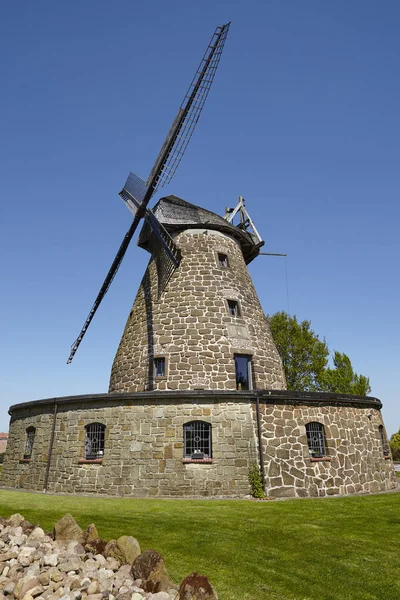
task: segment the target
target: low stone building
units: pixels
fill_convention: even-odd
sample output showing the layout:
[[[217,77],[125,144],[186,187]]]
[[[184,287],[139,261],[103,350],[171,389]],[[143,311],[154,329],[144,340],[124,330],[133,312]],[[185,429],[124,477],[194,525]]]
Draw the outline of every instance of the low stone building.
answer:
[[[1,432],[0,435],[0,453],[4,453],[6,450],[8,438],[8,433]]]
[[[262,241],[246,229],[244,222],[237,226],[212,213],[172,196],[160,200],[154,212],[181,252],[181,262],[166,282],[163,262],[149,229],[144,226],[138,244],[153,253],[134,303],[112,367],[109,393],[42,400],[11,406],[10,436],[2,476],[2,485],[26,489],[151,497],[202,496],[240,497],[249,494],[248,472],[255,463],[260,468],[266,494],[272,497],[299,497],[383,491],[397,486],[381,414],[381,402],[375,398],[287,391],[282,365],[246,265],[258,255]]]

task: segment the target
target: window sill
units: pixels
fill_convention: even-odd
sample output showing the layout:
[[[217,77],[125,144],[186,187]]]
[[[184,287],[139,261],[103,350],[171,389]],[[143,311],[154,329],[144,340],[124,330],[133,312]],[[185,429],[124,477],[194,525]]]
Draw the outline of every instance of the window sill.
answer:
[[[384,456],[384,459],[387,460],[391,460],[391,456]]]
[[[197,463],[204,464],[212,464],[213,460],[212,458],[194,459],[189,458],[185,458],[182,460],[183,464]]]
[[[22,458],[24,459],[20,459],[19,461],[20,465],[22,463],[29,463],[31,462],[31,458]]]
[[[323,457],[310,457],[310,461],[313,462],[325,462],[323,461],[329,462],[331,461],[331,457],[327,456]]]
[[[103,459],[79,459],[78,464],[99,464],[101,465],[103,461]]]

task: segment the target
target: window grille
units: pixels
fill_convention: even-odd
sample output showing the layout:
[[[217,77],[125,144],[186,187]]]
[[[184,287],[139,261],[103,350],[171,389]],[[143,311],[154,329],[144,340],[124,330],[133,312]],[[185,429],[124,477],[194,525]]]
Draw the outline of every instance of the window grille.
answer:
[[[246,391],[252,389],[252,379],[251,356],[245,355],[235,354],[234,357],[235,362],[236,384],[236,389],[239,391]]]
[[[28,427],[26,430],[26,441],[24,455],[24,459],[30,459],[32,455],[35,436],[36,431],[35,427]]]
[[[165,357],[157,357],[159,358],[154,358],[154,377],[164,377],[166,374],[166,364]]]
[[[105,425],[98,423],[91,423],[85,427],[86,432],[85,443],[85,459],[92,460],[99,459],[103,458],[104,454],[105,438]]]
[[[379,433],[383,452],[384,457],[389,456],[390,456],[389,444],[388,443],[383,425],[379,425],[378,430],[379,428]]]
[[[218,263],[220,267],[224,268],[228,268],[229,264],[228,263],[228,259],[227,255],[222,253],[218,253]]]
[[[319,458],[323,457],[327,455],[325,435],[324,428],[323,424],[316,422],[306,423],[306,432],[308,445],[311,457]]]
[[[227,300],[228,308],[229,315],[235,317],[240,317],[241,315],[238,301],[234,300]]]
[[[190,458],[199,459],[212,457],[211,434],[211,425],[208,423],[200,421],[194,421],[184,425],[184,458]]]

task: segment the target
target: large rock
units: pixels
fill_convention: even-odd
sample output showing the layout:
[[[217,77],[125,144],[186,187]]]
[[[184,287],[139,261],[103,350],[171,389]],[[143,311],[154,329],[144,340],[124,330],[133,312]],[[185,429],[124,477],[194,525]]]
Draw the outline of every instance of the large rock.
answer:
[[[103,553],[106,558],[111,557],[117,560],[122,564],[123,564],[127,561],[125,561],[125,556],[123,551],[119,546],[116,540],[110,540],[107,544],[105,548]]]
[[[83,542],[83,531],[72,516],[73,515],[67,514],[58,521],[54,526],[54,539],[57,541],[69,542],[75,540],[81,543]]]
[[[40,582],[37,577],[25,576],[18,580],[14,592],[14,596],[18,599],[23,598],[28,591],[40,585]]]
[[[194,572],[185,578],[182,582],[179,589],[179,600],[218,600],[215,590],[209,581],[208,578],[198,573]]]
[[[7,524],[11,526],[12,527],[16,527],[20,526],[23,522],[24,521],[24,517],[18,513],[16,513],[12,515],[7,519]]]
[[[137,539],[131,536],[125,536],[118,537],[117,544],[123,555],[124,559],[121,564],[132,564],[137,557],[141,554],[141,551],[139,543]],[[115,558],[119,560],[116,556]]]
[[[85,550],[95,555],[99,554],[103,554],[107,545],[106,541],[100,538],[96,538],[98,539],[93,539],[88,542],[84,545]]]
[[[24,533],[28,535],[29,535],[28,540],[28,542],[33,542],[37,541],[41,542],[44,540],[45,536],[44,530],[41,527],[37,526],[29,525],[31,526],[25,528]],[[23,525],[22,525],[24,528],[24,523],[28,523],[24,521]],[[26,532],[30,531],[30,533],[29,534]]]
[[[168,575],[164,559],[159,553],[153,550],[148,550],[136,558],[132,565],[131,572],[132,575],[135,580],[142,580],[141,586],[145,591],[155,593],[162,591],[167,591],[175,586]]]
[[[95,524],[89,524],[85,531],[83,535],[83,540],[84,544],[90,543],[94,540],[99,539],[99,535],[96,527]]]

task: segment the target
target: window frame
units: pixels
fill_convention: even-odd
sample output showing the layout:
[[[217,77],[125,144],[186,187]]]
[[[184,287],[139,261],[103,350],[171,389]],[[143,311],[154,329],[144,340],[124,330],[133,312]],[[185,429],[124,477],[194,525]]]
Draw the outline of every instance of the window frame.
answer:
[[[183,424],[183,456],[184,460],[204,460],[208,461],[212,459],[212,426],[209,422],[201,420],[193,420]],[[207,435],[202,439],[196,441],[194,437],[193,440],[188,439],[188,432],[192,430],[190,428],[194,429],[194,433],[198,430],[197,435],[204,433]],[[198,450],[196,453],[196,442],[198,446]],[[191,447],[192,452],[188,452],[188,451]],[[204,431],[200,431],[202,427]]]
[[[328,455],[325,429],[324,424],[317,421],[311,421],[305,424],[306,435],[307,443],[309,454],[312,459],[325,459]],[[316,436],[317,437],[316,441],[311,438]],[[317,428],[311,426],[318,426]]]
[[[386,432],[384,427],[381,423],[378,427],[379,434],[381,443],[381,446],[384,458],[390,458],[390,447],[389,443],[387,439]]]
[[[23,459],[26,460],[31,460],[33,451],[34,444],[36,433],[36,429],[34,426],[30,426],[26,428],[25,448],[24,451]]]
[[[105,449],[106,425],[102,423],[98,422],[92,422],[85,425],[84,455],[84,461],[98,461],[104,459]],[[89,429],[96,427],[97,429],[97,434],[101,438],[94,443],[98,446],[97,450],[93,453],[93,439],[89,440]],[[89,449],[88,442],[92,445]],[[94,431],[91,435],[94,435]]]
[[[240,302],[238,299],[232,298],[225,298],[226,308],[227,308],[228,316],[229,316],[234,319],[238,319],[242,317],[242,312]],[[230,303],[235,303],[235,307],[237,310],[237,314],[232,314],[231,309]]]
[[[227,253],[220,251],[215,251],[216,259],[216,263],[219,268],[224,269],[229,269],[230,267],[229,257]],[[226,261],[226,265],[222,264],[222,262],[219,257],[225,257],[224,261]]]
[[[235,352],[234,355],[235,373],[236,387],[236,391],[251,391],[254,389],[253,382],[253,368],[252,355],[243,353]],[[248,388],[244,390],[241,387],[239,390],[239,385],[242,386],[241,382],[238,382],[238,375],[236,358],[238,357],[247,358],[247,370],[248,384]]]
[[[153,376],[154,380],[166,379],[167,375],[167,357],[163,355],[158,355],[153,357]],[[157,375],[156,363],[157,362],[155,361],[162,360],[164,361],[164,375]]]

